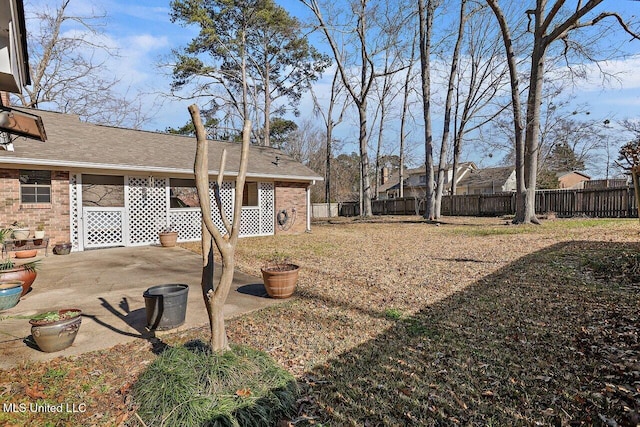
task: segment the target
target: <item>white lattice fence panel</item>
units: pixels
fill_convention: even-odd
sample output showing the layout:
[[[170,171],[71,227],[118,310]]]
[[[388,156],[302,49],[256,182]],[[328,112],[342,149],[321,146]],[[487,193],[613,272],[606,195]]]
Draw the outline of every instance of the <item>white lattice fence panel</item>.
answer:
[[[240,226],[240,236],[246,236],[259,235],[261,234],[260,225],[260,207],[242,207]]]
[[[123,228],[124,208],[118,208],[95,210],[88,208],[84,208],[84,222],[85,248],[99,247],[118,246],[124,245]]]
[[[226,217],[229,222],[232,222],[234,197],[235,191],[234,192],[235,184],[234,182],[223,181],[220,191],[220,197],[223,209]],[[218,212],[218,208],[215,199],[215,182],[211,182],[209,186],[209,192],[211,203],[212,220],[223,235],[227,234],[226,230]]]
[[[170,215],[170,222],[174,230],[179,232],[178,239],[181,241],[189,241],[201,239],[201,213],[199,209],[182,209],[180,210],[171,210]]]
[[[158,242],[158,231],[166,226],[168,205],[166,185],[166,179],[162,178],[128,177],[128,196],[127,205],[129,213],[129,242],[132,244],[148,244]]]
[[[260,218],[260,234],[274,234],[274,205],[275,201],[274,184],[262,182],[259,185],[259,196]]]
[[[69,178],[70,192],[69,199],[70,197],[70,230],[72,247],[75,251],[79,248],[80,240],[79,235],[80,209],[81,209],[79,201],[79,191],[80,186],[78,183],[78,178],[77,174],[70,174]]]

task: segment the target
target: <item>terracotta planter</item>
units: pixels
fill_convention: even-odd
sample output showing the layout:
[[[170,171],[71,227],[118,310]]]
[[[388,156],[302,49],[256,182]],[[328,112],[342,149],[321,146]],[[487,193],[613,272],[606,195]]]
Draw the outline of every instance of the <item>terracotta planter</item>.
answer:
[[[0,281],[22,281],[23,283],[21,296],[24,296],[30,289],[37,276],[37,272],[32,269],[28,269],[21,266],[17,266],[11,269],[0,271]]]
[[[159,235],[160,244],[164,247],[174,247],[176,244],[178,236],[178,232],[160,232]]]
[[[270,297],[279,299],[288,298],[295,292],[298,276],[299,266],[292,264],[284,264],[276,267],[267,267],[261,269],[265,288]]]
[[[62,310],[57,310],[60,320],[48,320],[32,319],[28,322],[32,325],[31,330],[32,335],[39,348],[44,352],[54,352],[62,350],[70,346],[74,341],[81,324],[81,310],[77,309],[66,309]],[[76,315],[67,318],[68,313],[73,313]]]
[[[15,252],[15,258],[21,259],[34,257],[38,254],[36,249],[31,249],[29,250],[24,250]]]

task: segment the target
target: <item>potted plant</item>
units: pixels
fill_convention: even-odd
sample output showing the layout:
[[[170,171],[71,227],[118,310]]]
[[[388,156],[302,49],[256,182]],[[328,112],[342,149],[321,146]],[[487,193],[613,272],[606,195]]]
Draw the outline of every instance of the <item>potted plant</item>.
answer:
[[[43,239],[45,235],[44,225],[43,223],[39,223],[34,234],[35,239]],[[38,244],[42,244],[41,240],[40,243],[34,242],[34,243]]]
[[[176,244],[178,236],[178,232],[171,227],[166,227],[159,232],[159,236],[160,244],[164,247],[174,247]]]
[[[288,258],[280,254],[277,254],[266,264],[261,269],[265,288],[269,297],[281,299],[290,297],[295,292],[300,266],[289,262]]]
[[[14,221],[11,225],[13,239],[18,240],[25,240],[29,238],[30,231],[28,226],[26,223],[18,221]]]
[[[14,281],[18,280],[23,282],[21,296],[25,295],[30,289],[37,276],[37,268],[39,260],[32,261],[20,264],[16,264],[12,259],[8,258],[6,260],[0,261],[0,281]],[[5,237],[11,233],[12,229],[0,229],[0,245],[4,241]]]
[[[62,350],[70,346],[74,341],[81,324],[81,309],[63,309],[42,313],[33,317],[29,321],[33,338],[40,349],[45,352],[54,352]]]

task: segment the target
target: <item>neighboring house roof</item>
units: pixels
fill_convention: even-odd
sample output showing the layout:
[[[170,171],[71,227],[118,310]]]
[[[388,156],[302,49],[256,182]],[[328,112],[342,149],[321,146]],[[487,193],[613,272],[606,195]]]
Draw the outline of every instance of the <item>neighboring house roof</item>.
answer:
[[[79,170],[85,173],[104,173],[109,170],[115,173],[154,173],[170,175],[193,175],[196,144],[195,137],[184,136],[90,124],[79,120],[79,116],[38,110],[25,110],[40,115],[47,130],[48,142],[42,143],[20,138],[14,141],[15,152],[0,151],[0,165],[17,165],[21,167],[46,167],[57,169]],[[277,149],[259,146],[250,146],[247,177],[297,181],[307,181],[324,180],[321,176]],[[211,175],[216,175],[219,171],[222,149],[227,148],[226,176],[237,176],[240,158],[241,145],[237,143],[211,141],[209,145],[209,170]]]
[[[560,179],[565,176],[573,174],[579,175],[583,177],[588,180],[592,179],[589,176],[582,172],[576,171],[559,171],[561,172],[556,172],[556,176],[559,180]]]
[[[425,174],[426,166],[422,166],[420,167],[407,170],[407,175]],[[458,170],[464,169],[468,167],[475,169],[478,167],[472,162],[465,162],[458,164]],[[453,164],[448,164],[445,166],[445,170],[449,170],[453,168]],[[437,165],[434,165],[434,173],[438,174],[437,173],[438,169]]]
[[[514,171],[514,167],[497,167],[493,168],[488,168],[473,170],[462,179],[458,184],[458,186],[481,187],[491,186],[495,184],[503,185]]]

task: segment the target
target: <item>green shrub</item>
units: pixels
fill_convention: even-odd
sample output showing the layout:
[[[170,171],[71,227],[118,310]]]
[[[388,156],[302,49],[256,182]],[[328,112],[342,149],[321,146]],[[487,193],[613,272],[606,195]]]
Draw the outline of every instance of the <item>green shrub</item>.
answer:
[[[232,346],[231,350],[223,353],[214,353],[203,343],[198,341],[165,350],[143,373],[133,388],[134,403],[138,406],[137,412],[146,425],[181,426],[273,426],[281,419],[293,416],[298,392],[294,377],[275,363],[266,353],[241,346]]]

